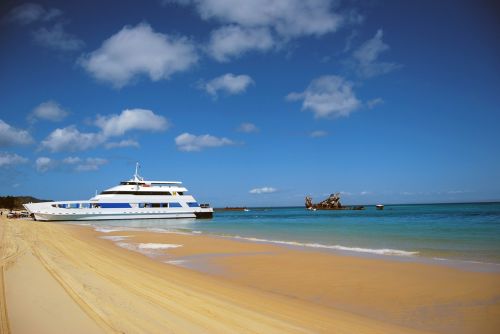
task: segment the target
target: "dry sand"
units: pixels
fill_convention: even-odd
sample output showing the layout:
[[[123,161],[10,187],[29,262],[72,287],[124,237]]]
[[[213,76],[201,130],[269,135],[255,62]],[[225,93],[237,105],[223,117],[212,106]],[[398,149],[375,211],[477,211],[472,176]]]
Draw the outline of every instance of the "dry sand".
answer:
[[[369,259],[298,250],[281,247],[199,235],[148,233],[135,231],[100,233],[86,227],[0,218],[0,251],[1,259],[0,292],[1,333],[98,333],[102,332],[147,333],[420,333],[424,332],[473,333],[498,333],[500,326],[500,275],[496,273],[477,273],[436,265]],[[135,247],[140,243],[179,244],[183,247],[155,251],[148,256],[116,246],[114,242],[98,236],[128,236],[123,242]],[[162,262],[173,260],[195,269],[188,269]]]

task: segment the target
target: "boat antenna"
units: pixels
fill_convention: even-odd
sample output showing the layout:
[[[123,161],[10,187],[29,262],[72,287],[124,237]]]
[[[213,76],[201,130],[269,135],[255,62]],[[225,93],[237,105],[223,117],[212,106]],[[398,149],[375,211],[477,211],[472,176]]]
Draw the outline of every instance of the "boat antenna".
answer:
[[[136,181],[141,181],[144,179],[138,174],[139,166],[140,166],[138,162],[136,162],[136,166],[135,170],[134,179]]]

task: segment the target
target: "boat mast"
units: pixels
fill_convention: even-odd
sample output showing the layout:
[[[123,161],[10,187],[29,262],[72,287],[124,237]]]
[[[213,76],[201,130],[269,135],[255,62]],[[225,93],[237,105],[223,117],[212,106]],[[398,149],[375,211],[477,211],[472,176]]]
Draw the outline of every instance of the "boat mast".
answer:
[[[144,180],[143,177],[140,176],[138,172],[140,166],[138,162],[136,162],[135,174],[133,175],[134,177],[134,181],[142,181]]]

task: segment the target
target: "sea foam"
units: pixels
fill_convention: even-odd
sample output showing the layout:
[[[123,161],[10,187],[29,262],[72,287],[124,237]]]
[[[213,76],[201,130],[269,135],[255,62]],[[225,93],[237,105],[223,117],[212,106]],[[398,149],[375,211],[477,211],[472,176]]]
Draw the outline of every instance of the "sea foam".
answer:
[[[168,260],[170,261],[165,261],[165,263],[176,265],[180,265],[186,262],[186,260]]]
[[[165,249],[182,247],[182,245],[176,244],[155,243],[140,243],[138,246],[139,249],[149,249],[158,250]]]
[[[95,227],[94,230],[98,232],[107,233],[117,232],[124,231],[128,231],[131,229],[124,227],[117,228],[105,227]]]
[[[159,251],[167,249],[182,247],[184,245],[174,244],[152,243],[131,243],[120,241],[115,242],[115,244],[120,247],[129,250],[141,253],[145,255],[154,257],[163,254]]]
[[[292,246],[305,247],[336,250],[345,251],[383,255],[411,256],[418,255],[419,252],[415,251],[408,251],[393,249],[384,248],[382,249],[375,249],[356,247],[350,247],[339,245],[328,245],[317,243],[305,243],[293,241],[272,240],[250,237],[246,237],[236,236],[232,238],[246,240],[256,242],[271,243]]]
[[[126,240],[124,239],[131,237],[129,236],[102,236],[99,238],[112,241],[117,242],[117,241],[121,241]]]

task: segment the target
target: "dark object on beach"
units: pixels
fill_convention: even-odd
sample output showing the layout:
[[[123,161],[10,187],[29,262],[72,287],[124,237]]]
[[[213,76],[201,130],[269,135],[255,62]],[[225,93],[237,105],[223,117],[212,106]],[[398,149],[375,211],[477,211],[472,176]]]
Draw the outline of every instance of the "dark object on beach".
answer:
[[[25,211],[11,211],[5,216],[8,218],[14,219],[23,218],[27,218],[30,216],[29,212]]]
[[[248,211],[248,208],[246,207],[227,207],[223,208],[215,208],[214,211]]]
[[[364,210],[364,206],[342,206],[340,199],[340,192],[335,194],[331,194],[328,198],[324,200],[319,203],[315,204],[312,203],[312,198],[306,195],[305,202],[306,209],[311,210]]]
[[[377,206],[376,204],[376,209],[379,210],[383,210],[384,209],[384,205],[380,204],[378,204]]]

